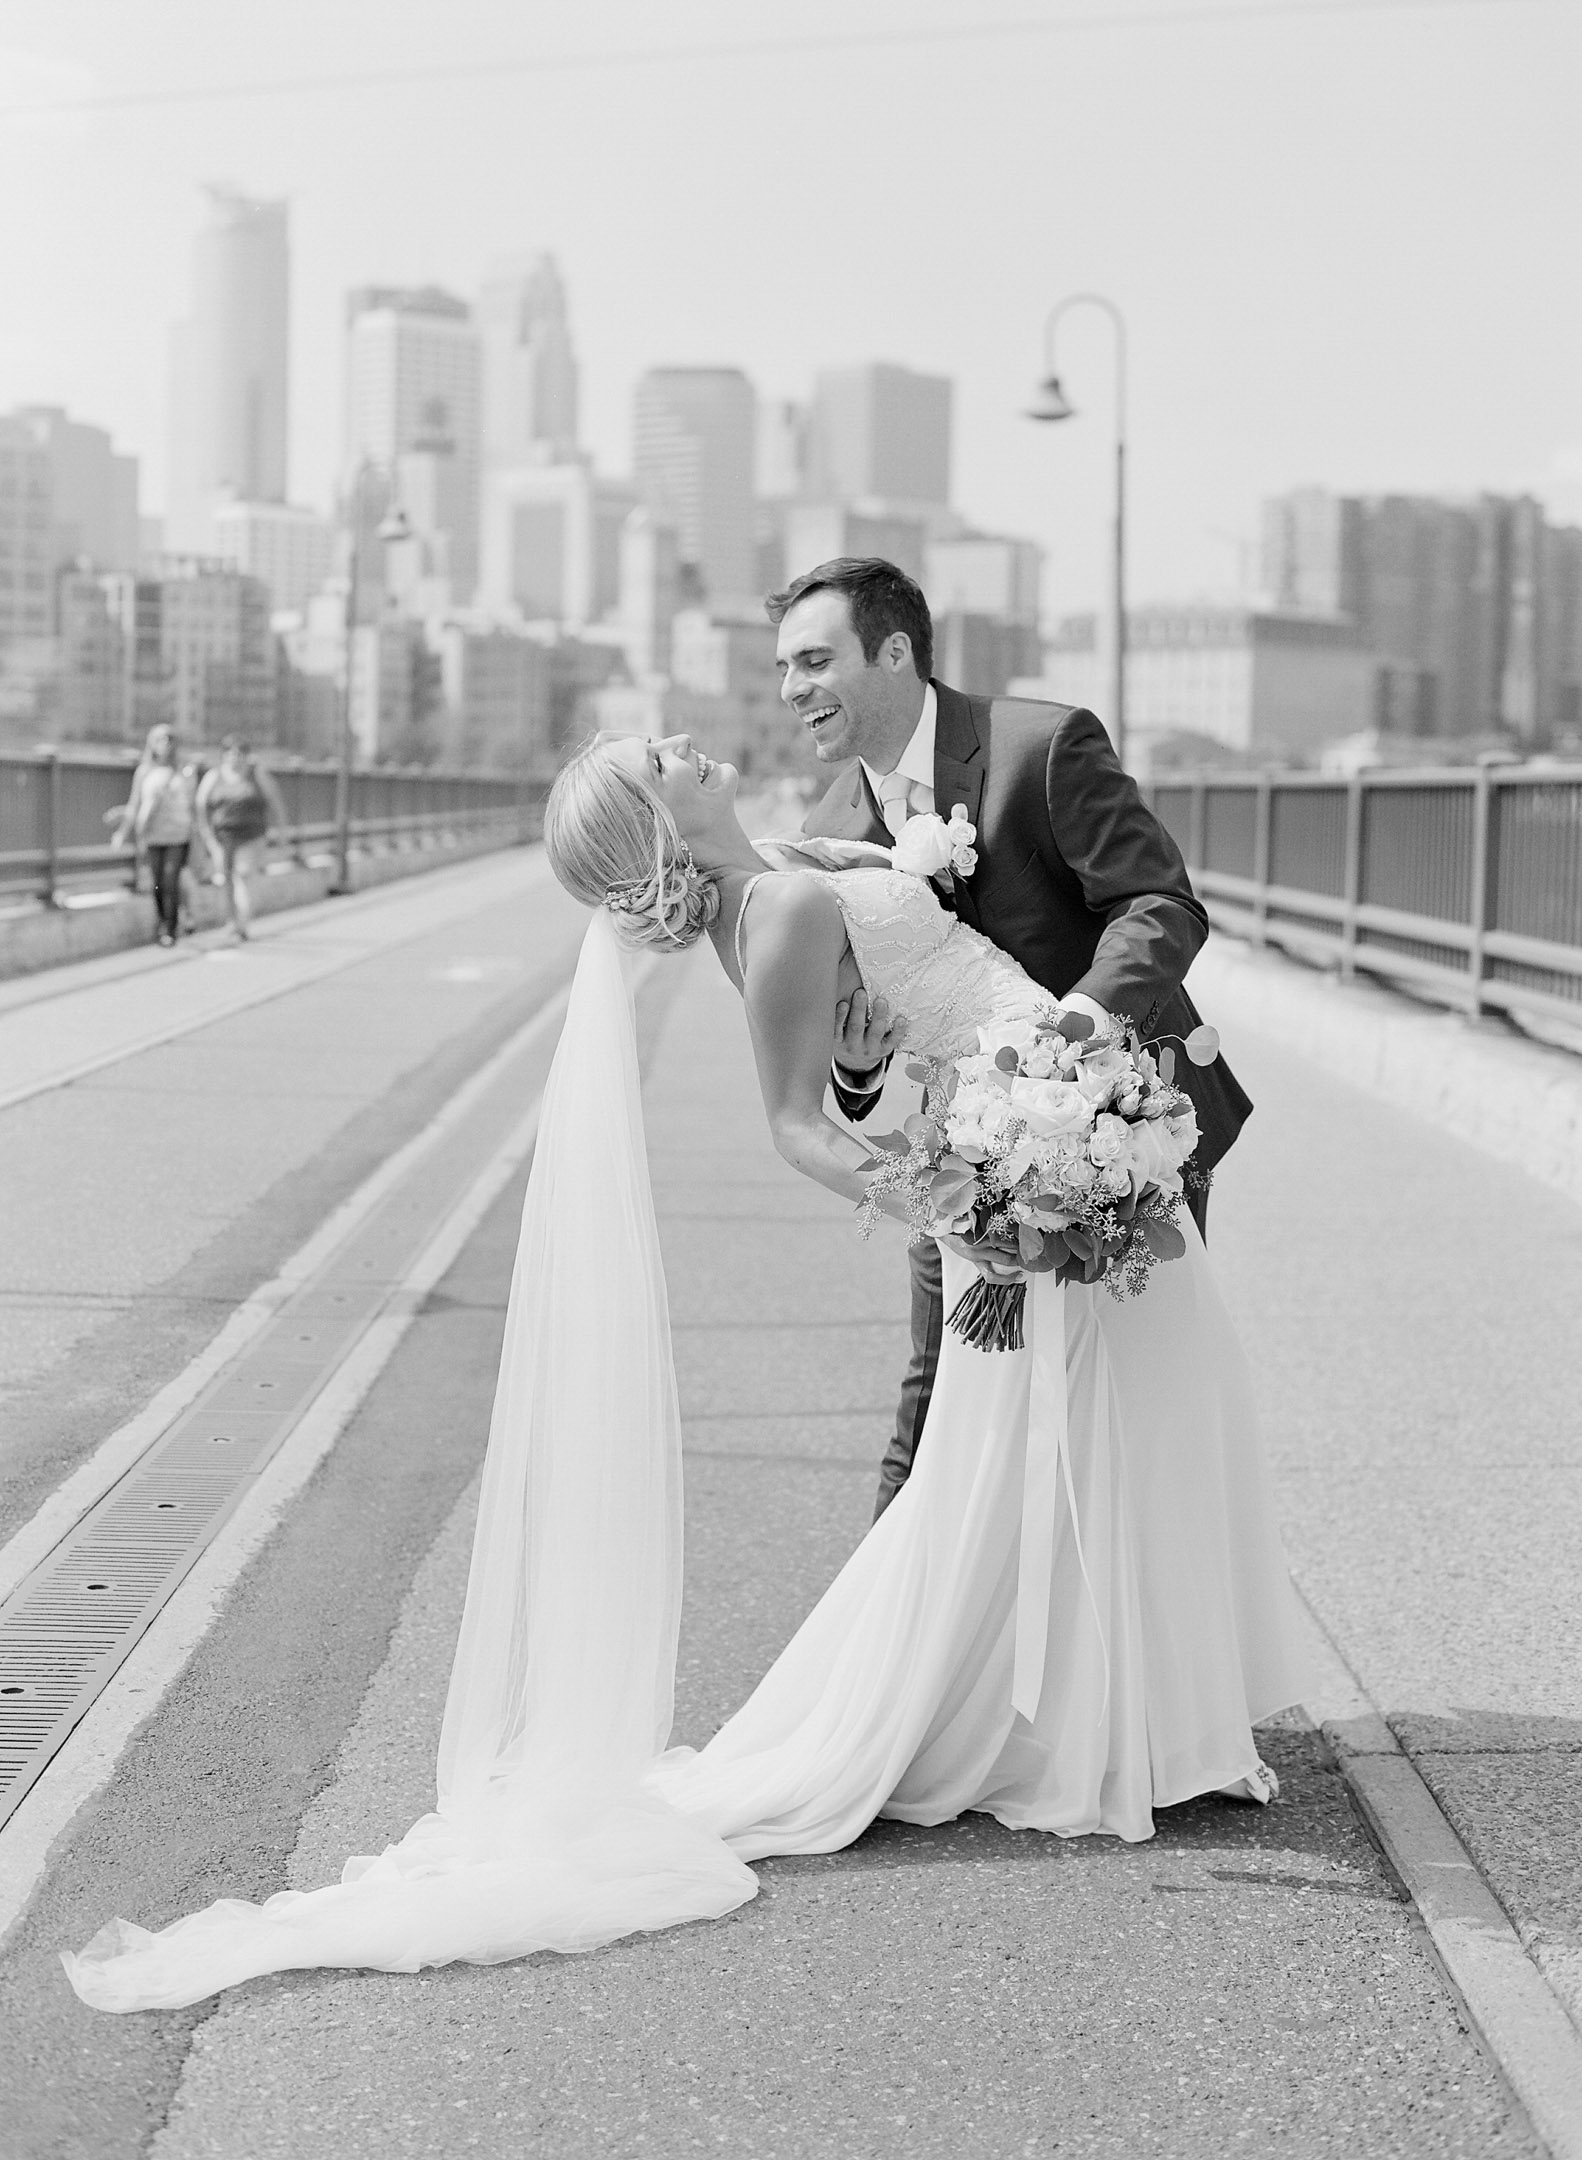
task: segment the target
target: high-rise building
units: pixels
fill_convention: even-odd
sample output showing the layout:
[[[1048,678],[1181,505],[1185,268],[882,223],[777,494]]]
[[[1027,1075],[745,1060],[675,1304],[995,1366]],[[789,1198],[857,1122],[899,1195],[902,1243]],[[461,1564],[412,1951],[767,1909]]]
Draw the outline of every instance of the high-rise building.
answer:
[[[918,582],[923,579],[927,530],[923,516],[871,500],[856,506],[841,500],[794,501],[784,506],[781,529],[785,582],[825,561],[844,556],[874,556],[886,559]]]
[[[489,467],[511,466],[531,461],[564,462],[576,451],[578,424],[578,369],[568,327],[566,291],[554,256],[548,253],[499,265],[483,282],[476,309],[483,346],[483,456]]]
[[[60,408],[31,405],[0,419],[0,637],[48,637],[57,633],[57,573],[63,565],[87,564],[96,572],[134,568],[138,555],[137,460],[115,453],[106,430],[70,420]]]
[[[637,680],[667,674],[671,665],[672,627],[680,604],[678,539],[674,528],[643,505],[630,511],[623,525],[620,542],[619,615],[629,669]]]
[[[29,426],[45,450],[49,464],[53,545],[56,564],[86,560],[102,571],[135,568],[139,552],[138,459],[115,451],[107,429],[71,419],[60,407],[34,405],[18,408],[13,417]]]
[[[950,498],[952,388],[950,380],[887,363],[868,364],[822,371],[816,379],[807,432],[807,493],[815,497],[850,501],[873,498],[890,505],[945,506]]]
[[[757,592],[754,521],[755,397],[749,378],[736,368],[669,367],[650,370],[638,383],[635,402],[635,473],[647,505],[677,529],[682,562],[715,600],[743,599]]]
[[[620,598],[622,530],[638,499],[630,483],[599,477],[587,459],[555,464],[526,464],[491,474],[486,487],[481,598],[490,609],[576,629],[602,621],[617,609]]]
[[[272,610],[302,612],[309,598],[320,590],[333,569],[336,531],[330,520],[309,508],[281,503],[246,502],[228,499],[220,503],[213,516],[215,554],[260,580],[269,588]]]
[[[212,512],[224,492],[247,501],[282,502],[287,497],[289,288],[288,204],[254,200],[227,189],[210,188],[210,217],[194,244],[190,316],[173,334],[167,545],[182,551],[206,552],[213,547]]]
[[[966,532],[950,537],[934,537],[925,545],[922,581],[935,623],[936,672],[943,678],[979,695],[1001,695],[1012,679],[1038,673],[1040,662],[1039,613],[1042,551],[1034,541],[1008,536]]]
[[[801,496],[806,489],[808,414],[806,405],[790,399],[764,399],[758,405],[756,465],[756,494],[760,500],[777,500]]]
[[[1456,739],[1506,728],[1529,740],[1577,726],[1582,702],[1582,536],[1549,526],[1531,498],[1442,499],[1399,495],[1343,499],[1320,489],[1303,489],[1265,504],[1263,582],[1268,597],[1281,608],[1346,618],[1378,664],[1377,724],[1388,732]]]
[[[1141,772],[1185,758],[1201,765],[1211,744],[1240,756],[1300,758],[1370,725],[1376,668],[1347,618],[1205,605],[1127,610],[1128,763]],[[1101,625],[1091,613],[1058,620],[1046,648],[1041,677],[1012,682],[1011,690],[1106,712],[1109,684]]]
[[[53,631],[53,573],[56,561],[51,457],[44,431],[25,417],[0,418],[0,640],[47,637]]]
[[[275,646],[270,626],[270,597],[265,584],[225,561],[169,556],[145,574],[118,574],[102,580],[112,616],[121,631],[128,676],[127,706],[131,733],[166,720],[189,742],[215,741],[232,732],[258,743],[273,739],[275,707]]]
[[[112,611],[102,578],[87,567],[68,566],[57,572],[56,593],[58,668],[49,732],[59,738],[114,742],[129,733],[132,716],[128,708],[125,639]]]
[[[361,488],[368,470],[385,477],[411,522],[433,543],[455,601],[470,602],[478,579],[482,390],[482,343],[467,303],[433,287],[420,289],[365,288],[349,295],[345,479],[349,491]]]

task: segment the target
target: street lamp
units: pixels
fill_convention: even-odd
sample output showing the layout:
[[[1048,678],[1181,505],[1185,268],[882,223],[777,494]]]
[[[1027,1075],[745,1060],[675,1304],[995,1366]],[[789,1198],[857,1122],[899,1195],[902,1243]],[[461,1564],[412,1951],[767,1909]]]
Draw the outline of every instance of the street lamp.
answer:
[[[336,879],[332,892],[345,893],[351,890],[349,869],[352,780],[355,745],[353,714],[355,647],[360,576],[360,519],[363,472],[355,483],[348,560],[348,576],[343,625],[345,649],[340,756],[336,796]],[[410,520],[397,500],[375,530],[382,550],[411,536]]]
[[[1115,478],[1111,601],[1112,623],[1112,735],[1117,755],[1124,764],[1126,740],[1125,468],[1126,336],[1123,316],[1115,304],[1100,294],[1080,291],[1060,299],[1047,318],[1044,340],[1045,372],[1025,416],[1040,422],[1057,422],[1073,417],[1077,410],[1066,395],[1054,365],[1055,335],[1060,320],[1069,309],[1084,305],[1098,307],[1109,319],[1114,335],[1115,371],[1114,429]]]

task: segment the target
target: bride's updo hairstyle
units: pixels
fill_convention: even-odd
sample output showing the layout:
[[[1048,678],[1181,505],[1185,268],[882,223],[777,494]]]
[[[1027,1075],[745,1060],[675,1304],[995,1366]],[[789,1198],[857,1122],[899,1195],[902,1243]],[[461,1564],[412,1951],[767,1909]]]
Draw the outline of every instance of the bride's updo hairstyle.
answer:
[[[699,870],[666,805],[596,741],[579,750],[556,777],[545,808],[544,840],[551,867],[562,886],[588,905],[608,908],[624,943],[678,952],[692,945],[719,911],[717,881]]]

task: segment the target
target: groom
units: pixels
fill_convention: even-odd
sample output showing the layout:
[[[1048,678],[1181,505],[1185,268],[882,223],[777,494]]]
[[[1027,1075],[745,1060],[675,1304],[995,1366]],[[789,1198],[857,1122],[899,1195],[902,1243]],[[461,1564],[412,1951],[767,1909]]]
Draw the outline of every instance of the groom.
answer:
[[[955,909],[1063,1001],[1101,1023],[1122,1014],[1144,1039],[1185,1035],[1200,1022],[1182,981],[1209,928],[1178,849],[1119,764],[1100,722],[1086,709],[1024,699],[971,697],[932,679],[932,621],[922,590],[904,572],[881,558],[838,558],[805,573],[765,603],[778,635],[781,696],[810,732],[818,761],[839,769],[804,823],[806,834],[890,843],[910,815],[963,805],[977,832],[978,867],[954,888]],[[909,1473],[928,1407],[944,1322],[939,1247],[928,1239],[912,1247],[912,1349],[874,1513],[882,1513]],[[869,1011],[860,991],[840,1019],[834,1076],[836,1101],[854,1122],[873,1110],[903,1016]],[[1180,1058],[1176,1080],[1194,1100],[1201,1137],[1194,1159],[1202,1180],[1187,1201],[1200,1229],[1206,1224],[1207,1176],[1232,1143],[1252,1104],[1221,1059],[1202,1069]]]

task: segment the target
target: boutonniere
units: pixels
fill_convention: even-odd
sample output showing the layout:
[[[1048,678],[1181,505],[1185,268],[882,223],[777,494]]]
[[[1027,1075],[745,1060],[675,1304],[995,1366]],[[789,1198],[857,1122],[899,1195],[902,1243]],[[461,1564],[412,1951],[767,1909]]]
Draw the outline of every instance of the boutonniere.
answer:
[[[969,820],[965,804],[956,804],[947,823],[936,813],[924,813],[908,818],[891,852],[893,868],[934,881],[948,892],[956,879],[968,879],[977,868],[976,828]]]

